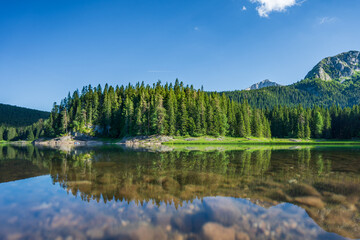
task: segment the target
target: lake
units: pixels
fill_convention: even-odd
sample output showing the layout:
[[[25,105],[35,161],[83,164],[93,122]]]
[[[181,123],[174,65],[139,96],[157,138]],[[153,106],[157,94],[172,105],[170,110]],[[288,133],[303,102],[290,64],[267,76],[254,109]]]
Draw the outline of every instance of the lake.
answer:
[[[360,147],[262,147],[256,146],[216,147],[207,146],[152,149],[132,149],[110,146],[89,149],[83,148],[66,151],[32,147],[0,146],[0,239],[196,239],[236,239],[240,240],[261,239],[360,239]]]

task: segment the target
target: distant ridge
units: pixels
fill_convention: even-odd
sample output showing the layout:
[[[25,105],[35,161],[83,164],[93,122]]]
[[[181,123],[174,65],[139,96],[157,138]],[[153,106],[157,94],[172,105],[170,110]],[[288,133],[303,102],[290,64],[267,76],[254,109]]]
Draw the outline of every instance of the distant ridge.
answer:
[[[22,126],[27,126],[32,124],[36,122],[40,119],[47,119],[51,113],[47,112],[21,107],[5,104],[0,104],[0,125],[4,125],[17,127]]]
[[[281,85],[275,82],[270,81],[269,79],[266,79],[258,83],[252,85],[248,88],[244,89],[247,90],[254,90],[263,88],[273,86],[279,86]]]

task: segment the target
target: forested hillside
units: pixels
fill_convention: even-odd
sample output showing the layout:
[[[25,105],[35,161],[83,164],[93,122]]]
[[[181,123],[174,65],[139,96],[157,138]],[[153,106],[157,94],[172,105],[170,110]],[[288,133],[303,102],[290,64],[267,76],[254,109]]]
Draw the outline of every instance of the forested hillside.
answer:
[[[17,127],[30,125],[36,122],[40,119],[46,119],[49,117],[49,113],[47,112],[30,109],[26,108],[9,105],[4,104],[0,104],[0,125],[5,125]]]
[[[63,100],[59,106],[55,104],[49,119],[45,125],[45,134],[49,136],[55,136],[67,133],[71,131],[92,135],[120,138],[125,136],[148,135],[157,134],[187,136],[200,136],[204,135],[244,137],[269,137],[324,138],[337,138],[346,139],[360,137],[360,109],[359,105],[349,108],[343,108],[334,105],[329,108],[321,106],[314,106],[310,108],[305,108],[300,105],[291,107],[279,106],[272,108],[255,108],[250,106],[247,101],[233,101],[224,94],[214,93],[210,94],[201,90],[197,90],[190,86],[184,86],[182,82],[176,81],[174,85],[170,84],[163,85],[159,82],[152,86],[141,84],[116,87],[105,85],[104,89],[99,86],[95,88],[85,86],[81,92],[76,91]]]
[[[232,101],[224,95],[213,93],[209,94],[201,90],[196,90],[191,86],[185,86],[176,79],[175,85],[167,84],[163,85],[159,82],[152,86],[141,84],[116,87],[105,85],[103,90],[100,85],[94,89],[90,86],[82,88],[81,94],[77,91],[63,100],[60,105],[55,105],[51,113],[46,133],[53,136],[72,131],[80,132],[92,135],[96,134],[111,137],[119,137],[139,135],[150,135],[155,134],[191,136],[212,135],[222,135],[270,137],[270,125],[265,116],[264,110],[252,109],[246,102],[240,103]]]
[[[360,104],[360,77],[358,74],[341,83],[337,81],[324,81],[320,79],[307,79],[288,86],[281,86],[269,87],[256,90],[246,91],[247,90],[237,91],[231,91],[223,92],[231,99],[238,102],[248,101],[251,106],[261,108],[269,107],[271,108],[278,105],[287,106],[296,106],[300,104],[305,107],[312,107],[316,105],[321,106],[329,107],[334,104],[343,107],[351,107]]]
[[[152,86],[141,84],[113,87],[106,84],[103,89],[100,85],[94,88],[90,86],[84,87],[81,92],[77,90],[61,101],[59,105],[55,103],[48,119],[44,121],[41,120],[30,126],[17,128],[0,126],[0,140],[31,140],[41,137],[53,137],[76,132],[91,136],[118,138],[142,135],[201,136],[205,135],[243,137],[284,137],[310,139],[308,138],[347,139],[360,138],[360,105],[343,108],[335,104],[330,107],[313,105],[306,108],[300,105],[294,106],[287,106],[277,105],[271,108],[259,108],[253,107],[246,101],[234,101],[225,94],[210,93],[195,89],[191,86],[185,86],[182,82],[176,81],[174,85],[157,83]],[[305,87],[312,86],[306,82]],[[314,91],[313,87],[308,91]]]

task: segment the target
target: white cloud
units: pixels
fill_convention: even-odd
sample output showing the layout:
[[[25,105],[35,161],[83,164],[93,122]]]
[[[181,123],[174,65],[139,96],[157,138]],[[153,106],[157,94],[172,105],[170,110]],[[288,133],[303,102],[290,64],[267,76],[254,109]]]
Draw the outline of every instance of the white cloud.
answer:
[[[242,11],[246,11],[247,9],[244,5],[242,8]]]
[[[272,11],[281,12],[286,11],[286,9],[293,6],[297,4],[300,4],[299,0],[249,0],[253,3],[257,3],[260,5],[256,8],[258,12],[258,14],[262,17],[268,17],[269,15],[269,13],[274,12]]]
[[[321,25],[324,24],[336,22],[335,21],[338,19],[334,17],[321,17],[323,18],[319,18],[319,22],[317,22]]]

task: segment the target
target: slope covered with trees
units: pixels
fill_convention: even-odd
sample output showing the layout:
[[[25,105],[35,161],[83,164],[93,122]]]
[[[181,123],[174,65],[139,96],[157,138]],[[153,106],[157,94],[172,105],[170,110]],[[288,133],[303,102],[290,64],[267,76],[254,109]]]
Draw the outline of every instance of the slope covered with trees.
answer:
[[[296,107],[276,106],[270,110],[266,110],[265,114],[270,123],[272,136],[280,138],[286,137],[303,138],[323,138],[330,139],[334,138],[339,139],[343,139],[360,138],[360,105],[356,105],[351,108],[349,107],[343,108],[334,105],[328,108],[316,106],[312,108],[304,108],[300,105]]]
[[[31,109],[20,107],[4,104],[0,104],[0,125],[6,125],[16,127],[27,126],[32,124],[36,122],[40,119],[46,119],[50,116],[49,112],[47,112]]]
[[[162,134],[166,135],[191,136],[200,136],[204,135],[244,137],[271,137],[322,138],[330,138],[347,139],[360,137],[360,110],[359,105],[344,108],[335,105],[328,107],[314,105],[310,107],[305,108],[300,105],[287,107],[279,105],[272,108],[255,108],[250,106],[247,101],[236,102],[224,94],[214,93],[208,93],[201,90],[196,90],[191,86],[184,86],[182,82],[176,81],[174,85],[170,84],[163,85],[159,82],[152,86],[141,84],[116,87],[105,85],[103,90],[99,84],[97,88],[84,87],[80,94],[78,90],[61,101],[60,105],[55,104],[49,118],[44,125],[44,134],[48,136],[56,136],[72,132],[78,132],[90,135],[118,138],[128,136]]]
[[[141,84],[114,87],[106,85],[103,90],[100,85],[95,88],[90,86],[84,87],[80,94],[78,90],[61,101],[59,105],[55,103],[49,117],[46,121],[41,120],[27,127],[8,127],[0,126],[0,140],[31,140],[41,137],[53,137],[75,132],[91,136],[118,138],[130,136],[163,134],[161,135],[194,136],[212,135],[217,136],[253,137],[304,138],[350,139],[360,137],[360,105],[344,108],[335,104],[329,107],[313,105],[305,108],[301,105],[291,106],[276,105],[270,108],[255,108],[245,100],[233,100],[225,94],[203,92],[201,89],[196,90],[191,86],[184,86],[182,82],[176,81],[174,85],[157,83],[152,86]]]
[[[177,80],[174,85],[168,84],[162,86],[160,82],[152,86],[141,84],[116,87],[105,85],[104,90],[99,86],[95,88],[85,86],[81,92],[76,91],[63,100],[59,106],[55,104],[46,127],[46,134],[53,136],[66,133],[70,131],[79,132],[91,135],[97,134],[108,137],[119,137],[141,135],[163,134],[168,135],[189,135],[193,136],[210,135],[216,135],[271,137],[270,125],[265,116],[265,111],[251,108],[246,102],[240,103],[231,100],[223,94],[213,93],[209,94],[201,90],[196,90],[191,86],[185,86]]]
[[[344,107],[351,107],[360,104],[360,75],[356,74],[351,78],[343,82],[333,81],[324,81],[320,79],[307,79],[288,86],[281,86],[269,87],[256,90],[246,91],[247,90],[237,91],[232,91],[222,92],[231,99],[238,102],[248,101],[251,106],[261,108],[271,108],[278,105],[287,106],[296,106],[300,104],[305,107],[323,106],[328,107],[332,106],[334,104]]]
[[[44,123],[45,123],[49,120],[45,120],[41,119],[39,121],[31,125],[23,127],[17,127],[0,125],[0,141],[12,141],[23,140],[32,141],[40,137],[42,137],[46,136],[45,133]]]

